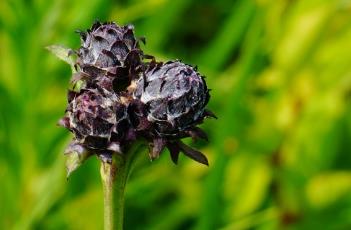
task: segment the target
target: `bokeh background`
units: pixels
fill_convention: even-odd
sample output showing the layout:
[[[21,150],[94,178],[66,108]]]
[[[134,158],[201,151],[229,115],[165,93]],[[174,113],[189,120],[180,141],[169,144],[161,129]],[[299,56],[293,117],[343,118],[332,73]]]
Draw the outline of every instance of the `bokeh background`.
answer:
[[[128,0],[118,1],[96,0],[0,0],[0,229],[103,229],[102,188],[99,176],[99,161],[95,158],[90,159],[66,181],[63,151],[71,136],[67,131],[56,126],[57,120],[63,115],[66,104],[66,91],[71,73],[68,65],[57,59],[44,48],[50,44],[60,44],[74,48],[79,48],[79,37],[74,30],[89,28],[95,19],[135,24],[136,34],[147,38],[147,44],[142,48],[160,60],[179,59],[199,67],[199,71],[206,76],[212,97],[209,106],[218,116],[219,120],[207,120],[202,127],[208,132],[210,142],[192,143],[209,157],[210,167],[198,164],[183,156],[177,166],[172,164],[167,151],[156,161],[150,163],[146,154],[133,173],[128,184],[126,196],[126,229],[178,230],[183,229],[207,230],[220,229],[351,229],[351,1],[345,0],[216,0]]]

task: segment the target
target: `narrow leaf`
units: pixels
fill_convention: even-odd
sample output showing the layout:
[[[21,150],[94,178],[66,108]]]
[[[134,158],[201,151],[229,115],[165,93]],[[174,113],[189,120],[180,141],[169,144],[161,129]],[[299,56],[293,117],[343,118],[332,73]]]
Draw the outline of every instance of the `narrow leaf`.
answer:
[[[207,159],[205,155],[198,151],[193,149],[190,147],[184,144],[183,142],[179,141],[177,143],[182,152],[187,156],[196,161],[203,164],[208,166],[209,164]]]
[[[74,69],[75,60],[74,56],[74,52],[72,49],[59,45],[50,45],[52,46],[47,46],[46,48],[57,57],[65,62],[71,66],[72,70],[72,72],[76,72],[75,67]]]

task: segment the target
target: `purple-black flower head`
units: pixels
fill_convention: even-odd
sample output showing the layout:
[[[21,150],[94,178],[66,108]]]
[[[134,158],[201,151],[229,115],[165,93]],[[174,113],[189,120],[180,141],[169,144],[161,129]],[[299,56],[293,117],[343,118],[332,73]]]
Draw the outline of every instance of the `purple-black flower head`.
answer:
[[[135,84],[135,91],[133,96],[136,101],[135,104],[139,104],[139,119],[136,119],[139,130],[151,139],[153,148],[150,154],[153,159],[157,157],[163,148],[167,146],[173,156],[174,161],[177,161],[179,151],[183,151],[187,155],[204,164],[208,164],[207,160],[203,155],[180,142],[181,138],[190,136],[207,139],[206,135],[201,129],[195,126],[202,122],[204,118],[212,114],[205,109],[209,99],[209,91],[206,85],[204,78],[191,66],[178,61],[170,61],[165,63],[161,63],[151,64],[144,74]]]
[[[134,34],[134,28],[132,25],[120,26],[112,22],[104,23],[97,22],[86,32],[79,31],[81,38],[81,46],[77,52],[78,56],[77,63],[81,70],[92,78],[106,75],[111,77],[109,78],[118,78],[118,83],[123,84],[123,87],[127,87],[130,82],[128,79],[132,79],[142,67],[143,53],[139,46],[138,40]]]
[[[149,121],[155,124],[155,131],[160,136],[176,136],[181,132],[201,122],[205,116],[205,108],[209,99],[209,92],[203,77],[190,66],[177,61],[171,61],[164,64],[157,64],[149,68],[145,73],[145,77],[138,80],[134,97],[146,105],[148,111],[147,118]]]
[[[86,159],[94,154],[98,155],[103,162],[112,162],[112,155],[116,153],[123,155],[130,146],[137,140],[146,140],[151,148],[149,155],[151,159],[157,158],[165,147],[169,150],[173,162],[177,163],[180,152],[201,163],[208,165],[207,158],[200,152],[191,148],[183,143],[181,139],[187,137],[207,139],[206,133],[197,126],[207,117],[214,117],[213,113],[206,109],[210,96],[204,77],[193,67],[178,61],[171,61],[164,63],[156,62],[152,56],[144,55],[134,34],[134,29],[132,25],[120,26],[114,23],[103,23],[97,22],[86,32],[79,32],[81,37],[81,46],[77,52],[57,46],[49,47],[53,52],[63,60],[70,64],[74,72],[71,81],[74,85],[68,92],[68,103],[64,117],[58,123],[72,132],[75,136],[66,151],[68,158],[67,165],[68,173],[72,172]],[[74,52],[77,56],[76,61],[69,58]],[[144,59],[153,59],[148,64]]]
[[[69,92],[71,94],[66,112],[66,116],[60,120],[60,124],[74,133],[75,137],[74,142],[81,145],[87,149],[98,153],[111,151],[116,152],[122,152],[124,145],[133,140],[134,136],[130,134],[133,132],[127,112],[127,106],[118,95],[108,92],[109,91],[101,92],[96,89],[82,89],[79,93]]]

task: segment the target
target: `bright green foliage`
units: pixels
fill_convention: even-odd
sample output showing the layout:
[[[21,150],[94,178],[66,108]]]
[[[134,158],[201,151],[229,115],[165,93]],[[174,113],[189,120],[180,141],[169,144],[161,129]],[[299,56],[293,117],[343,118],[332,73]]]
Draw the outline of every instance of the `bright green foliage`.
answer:
[[[210,143],[198,142],[197,147],[209,157],[209,169],[182,156],[177,166],[173,165],[165,154],[157,161],[149,162],[146,155],[131,175],[126,193],[126,229],[196,229],[200,230],[225,229],[351,229],[351,0],[278,1],[274,0],[217,0],[126,0],[121,2],[98,0],[67,0],[47,1],[1,0],[0,5],[0,220],[0,229],[101,229],[103,217],[102,185],[99,179],[99,161],[92,157],[66,180],[63,152],[71,137],[67,131],[56,126],[56,122],[64,114],[66,95],[71,71],[65,63],[59,61],[44,48],[51,44],[62,44],[67,47],[79,47],[79,37],[73,30],[88,28],[95,19],[135,24],[137,35],[147,37],[145,53],[151,53],[166,60],[181,56],[184,62],[198,66],[201,73],[207,76],[208,87],[212,88],[209,108],[220,118],[216,121],[208,121],[202,126],[209,134]]]
[[[68,48],[62,47],[64,46],[56,45],[51,45],[47,47],[46,47],[49,51],[53,53],[54,55],[65,62],[71,66],[72,70],[72,72],[75,72],[74,63],[75,65],[75,60],[72,58],[74,51]]]

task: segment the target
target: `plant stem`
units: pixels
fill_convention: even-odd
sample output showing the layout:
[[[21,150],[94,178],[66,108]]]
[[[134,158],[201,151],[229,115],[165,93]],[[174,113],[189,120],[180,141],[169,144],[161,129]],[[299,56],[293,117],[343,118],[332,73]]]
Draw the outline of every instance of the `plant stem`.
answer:
[[[104,229],[107,230],[123,230],[124,208],[124,194],[125,188],[130,170],[131,172],[132,165],[139,151],[142,146],[140,143],[135,143],[127,152],[122,155],[118,154],[114,154],[113,158],[112,163],[102,162],[100,172],[103,186],[104,200]]]

